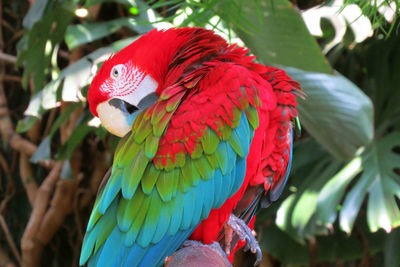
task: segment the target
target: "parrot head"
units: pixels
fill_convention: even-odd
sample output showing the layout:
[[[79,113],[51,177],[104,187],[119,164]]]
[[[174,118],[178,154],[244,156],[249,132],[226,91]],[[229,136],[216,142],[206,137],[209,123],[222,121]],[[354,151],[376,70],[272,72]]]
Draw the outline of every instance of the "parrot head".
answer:
[[[163,85],[165,76],[168,70],[169,63],[176,52],[184,41],[186,34],[182,31],[174,29],[163,31],[154,30],[144,35],[128,46],[106,60],[94,78],[89,88],[88,95],[88,100],[90,109],[93,115],[99,117],[104,127],[111,133],[121,137],[130,131],[133,120],[139,112],[153,104],[158,98],[159,92]]]

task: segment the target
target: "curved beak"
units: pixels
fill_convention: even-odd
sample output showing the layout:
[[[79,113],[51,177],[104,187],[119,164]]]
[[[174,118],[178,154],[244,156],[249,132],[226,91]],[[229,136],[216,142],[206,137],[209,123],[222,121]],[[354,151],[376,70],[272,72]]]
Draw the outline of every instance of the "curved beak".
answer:
[[[118,98],[113,98],[107,101],[100,103],[97,107],[97,112],[100,119],[104,127],[111,133],[120,137],[125,136],[131,129],[132,124],[137,115],[143,110],[152,105],[159,97],[154,93],[150,93],[143,98],[138,102],[137,106],[133,105],[122,99]]]
[[[106,129],[113,134],[123,138],[131,129],[132,124],[136,116],[143,110],[155,103],[158,98],[155,92],[159,84],[147,74],[139,85],[135,89],[131,89],[129,94],[119,95],[97,105],[97,110],[98,116]]]

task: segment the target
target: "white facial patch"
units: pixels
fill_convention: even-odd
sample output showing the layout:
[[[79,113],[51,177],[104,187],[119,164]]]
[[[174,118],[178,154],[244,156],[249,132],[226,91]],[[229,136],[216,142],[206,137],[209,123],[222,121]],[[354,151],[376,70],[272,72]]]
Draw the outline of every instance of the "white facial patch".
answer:
[[[135,106],[138,107],[139,102],[148,95],[155,92],[158,86],[158,83],[152,78],[148,75],[146,75],[141,82],[137,88],[129,94],[122,96],[116,98],[118,98],[123,100],[130,104]]]
[[[104,92],[111,98],[117,98],[125,101],[128,103],[137,107],[139,102],[145,97],[150,94],[155,92],[158,86],[158,84],[153,78],[141,71],[135,67],[130,63],[126,63],[125,65],[121,64],[114,66],[111,71],[110,76],[112,79],[108,80],[101,85],[100,90]]]

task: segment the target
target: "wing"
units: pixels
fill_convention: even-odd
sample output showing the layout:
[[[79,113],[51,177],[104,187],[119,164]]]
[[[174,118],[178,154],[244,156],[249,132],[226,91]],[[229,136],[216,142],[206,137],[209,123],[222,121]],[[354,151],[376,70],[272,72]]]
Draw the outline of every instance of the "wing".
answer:
[[[267,163],[263,168],[263,172],[266,178],[264,186],[267,192],[266,200],[263,206],[267,206],[278,199],[282,193],[288,179],[291,167],[293,150],[294,128],[294,122],[298,115],[296,108],[297,105],[296,96],[304,97],[299,84],[288,76],[285,71],[273,67],[269,67],[265,77],[270,83],[277,97],[277,108],[272,112],[271,121],[272,128],[276,128],[273,139],[270,145],[272,151],[265,162]]]
[[[279,198],[283,191],[289,177],[292,160],[293,150],[294,128],[293,120],[298,120],[296,107],[297,105],[296,96],[304,97],[299,84],[291,79],[283,70],[271,67],[266,67],[267,71],[263,76],[271,85],[276,96],[277,106],[268,112],[263,112],[260,108],[260,126],[257,130],[254,137],[254,145],[260,148],[259,153],[253,151],[249,154],[249,158],[253,157],[252,153],[254,153],[256,158],[261,158],[257,163],[249,167],[255,171],[245,192],[235,208],[233,213],[248,224],[254,221],[254,217],[260,208],[266,208]],[[241,239],[235,234],[232,239],[231,248],[233,253],[245,244],[239,240]],[[223,241],[223,231],[219,237]]]
[[[199,69],[179,83],[164,90],[157,102],[147,110],[142,112],[134,121],[131,134],[122,139],[116,153],[110,179],[97,198],[88,224],[81,254],[80,265],[89,260],[89,266],[157,266],[163,264],[165,257],[171,255],[191,233],[200,222],[207,217],[211,209],[218,208],[239,189],[246,173],[246,159],[255,129],[258,125],[258,115],[256,107],[260,105],[257,86],[267,86],[263,80],[252,77],[248,69],[229,63],[216,63]]]

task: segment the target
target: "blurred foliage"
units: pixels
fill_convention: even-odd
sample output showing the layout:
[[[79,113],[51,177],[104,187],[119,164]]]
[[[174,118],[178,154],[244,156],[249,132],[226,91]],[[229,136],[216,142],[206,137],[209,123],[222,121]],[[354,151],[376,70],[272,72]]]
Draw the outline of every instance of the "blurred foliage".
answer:
[[[11,91],[7,93],[10,110],[19,110],[12,120],[19,119],[15,130],[38,145],[35,153],[30,157],[33,179],[40,187],[49,176],[45,165],[50,161],[62,162],[61,178],[72,181],[77,187],[72,192],[74,207],[66,210],[60,224],[43,244],[47,253],[36,255],[44,264],[58,266],[76,265],[82,236],[100,179],[94,179],[93,174],[99,172],[100,177],[111,161],[117,138],[109,135],[88,110],[86,99],[88,86],[97,69],[112,53],[121,49],[150,29],[176,26],[199,26],[213,29],[229,40],[240,42],[250,48],[260,62],[281,67],[302,85],[307,97],[299,102],[300,118],[305,129],[301,137],[296,141],[291,178],[280,201],[258,215],[256,228],[264,254],[264,264],[307,265],[348,263],[354,265],[398,266],[400,262],[398,251],[400,247],[399,229],[400,223],[400,79],[400,37],[398,33],[398,1],[393,1],[397,9],[393,20],[389,23],[379,11],[378,1],[345,1],[345,4],[358,4],[375,28],[374,36],[358,44],[345,39],[352,34],[350,27],[342,41],[324,55],[319,48],[333,36],[334,28],[326,22],[323,36],[317,39],[310,35],[299,11],[288,0],[204,0],[160,0],[156,1],[124,0],[36,0],[31,6],[21,22],[25,11],[15,3],[7,3],[4,8],[14,15],[12,27],[23,32],[16,46],[11,43],[8,53],[18,53],[17,66],[21,67],[22,83],[25,90],[16,89],[22,97],[15,97]],[[27,206],[28,200],[22,197],[18,205],[10,205],[7,220],[17,244],[23,246],[21,226],[12,225],[19,216],[26,222],[35,215],[27,208],[25,213],[17,207]],[[23,117],[19,106],[27,104]],[[9,160],[10,151],[3,148]],[[23,179],[16,186],[22,189]],[[16,70],[5,69],[12,74]]]

